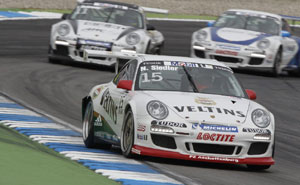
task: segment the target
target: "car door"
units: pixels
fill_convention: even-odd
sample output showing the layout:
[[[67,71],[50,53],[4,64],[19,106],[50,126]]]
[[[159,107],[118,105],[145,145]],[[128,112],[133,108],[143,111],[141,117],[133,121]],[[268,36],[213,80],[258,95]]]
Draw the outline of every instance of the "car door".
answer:
[[[129,62],[128,62],[115,77],[109,89],[109,93],[112,99],[113,103],[111,103],[111,107],[114,111],[114,116],[111,124],[118,136],[120,136],[121,130],[122,125],[124,117],[124,108],[125,101],[129,92],[128,90],[125,90],[117,87],[118,82],[122,80],[131,80],[133,81],[137,65],[137,60],[133,60]]]

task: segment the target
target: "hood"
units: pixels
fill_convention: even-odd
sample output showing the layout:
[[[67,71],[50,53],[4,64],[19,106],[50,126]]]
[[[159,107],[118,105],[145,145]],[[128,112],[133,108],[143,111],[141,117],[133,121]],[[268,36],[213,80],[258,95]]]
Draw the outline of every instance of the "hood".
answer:
[[[264,33],[247,30],[242,29],[226,28],[221,28],[213,27],[210,29],[211,35],[211,40],[217,42],[221,42],[234,44],[245,45],[249,45],[255,42],[271,35]]]
[[[108,42],[113,42],[132,31],[136,30],[137,29],[127,26],[102,22],[98,22],[81,20],[76,20],[76,26],[77,34],[79,38],[95,40],[100,40]]]
[[[206,94],[195,93],[173,92],[152,92],[147,94],[153,98],[162,102],[168,106],[171,110],[184,119],[194,121],[198,121],[210,123],[238,124],[244,122],[246,118],[250,103],[249,99],[226,96]]]

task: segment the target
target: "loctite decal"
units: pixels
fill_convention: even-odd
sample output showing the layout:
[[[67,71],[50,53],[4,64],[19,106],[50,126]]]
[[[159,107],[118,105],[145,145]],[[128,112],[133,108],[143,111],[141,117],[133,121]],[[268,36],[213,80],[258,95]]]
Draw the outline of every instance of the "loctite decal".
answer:
[[[215,133],[209,134],[211,133],[206,133],[200,132],[197,137],[198,140],[210,141],[214,141],[229,142],[233,142],[235,137],[235,135],[229,134],[223,134]]]

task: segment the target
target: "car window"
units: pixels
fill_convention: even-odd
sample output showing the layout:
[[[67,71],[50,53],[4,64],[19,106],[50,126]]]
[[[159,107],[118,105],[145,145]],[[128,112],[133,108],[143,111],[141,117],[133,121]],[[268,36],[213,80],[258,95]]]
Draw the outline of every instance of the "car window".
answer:
[[[224,28],[222,27],[241,29],[249,30],[259,32],[265,33],[273,35],[278,35],[280,30],[279,20],[273,17],[255,14],[251,14],[238,12],[226,12],[218,18],[214,25],[215,27],[219,27]]]
[[[80,20],[87,20],[92,21],[105,22],[117,24],[134,27],[139,29],[143,29],[144,27],[144,22],[143,15],[139,12],[135,10],[129,9],[124,9],[112,7],[98,6],[91,6],[81,5],[83,6],[78,6],[73,12],[70,17],[71,19]]]
[[[196,86],[198,92],[202,93],[223,95],[241,97],[245,97],[244,91],[235,77],[231,69],[225,67],[219,66],[201,64],[193,63],[187,63],[175,61],[152,61],[150,62],[144,62],[140,64],[137,74],[135,86],[135,90],[142,90],[165,91],[194,92],[194,87]],[[188,74],[190,75],[194,84],[194,86],[189,79]],[[185,65],[186,72],[182,65]]]
[[[117,83],[121,80],[132,80],[133,82],[134,78],[134,77],[136,69],[137,64],[137,60],[133,60],[129,62],[120,70],[120,71],[115,77],[113,81],[114,84],[119,84]]]

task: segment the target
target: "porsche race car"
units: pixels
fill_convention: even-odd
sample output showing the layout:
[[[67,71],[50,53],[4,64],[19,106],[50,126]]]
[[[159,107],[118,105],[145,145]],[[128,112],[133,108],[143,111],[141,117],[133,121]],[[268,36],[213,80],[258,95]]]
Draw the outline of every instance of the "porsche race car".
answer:
[[[155,30],[154,26],[147,24],[143,8],[135,5],[117,2],[96,0],[87,0],[80,2],[70,15],[66,14],[63,15],[63,20],[53,25],[51,31],[49,51],[49,62],[66,61],[72,61],[98,64],[112,66],[118,61],[121,64],[125,64],[128,60],[121,58],[115,58],[100,56],[84,60],[83,52],[85,49],[106,51],[114,51],[128,53],[141,53],[160,54],[164,44],[164,38],[160,31]]]
[[[224,63],[231,68],[241,68],[264,69],[271,71],[275,77],[285,69],[290,70],[300,70],[300,65],[295,65],[295,57],[299,50],[299,38],[291,36],[291,30],[289,24],[282,16],[264,12],[247,10],[231,9],[222,14],[214,23],[210,22],[207,28],[201,29],[193,33],[191,44],[191,57],[204,58],[212,58]]]
[[[92,88],[88,95],[82,101],[83,140],[87,148],[98,146],[106,148],[112,145],[120,145],[124,156],[129,157],[136,155],[142,155],[158,157],[221,163],[244,164],[253,169],[266,169],[274,164],[274,139],[275,123],[273,114],[263,106],[254,101],[256,96],[254,91],[243,89],[230,68],[221,63],[211,59],[201,59],[182,57],[151,55],[136,55],[118,72],[111,82],[98,85]],[[92,51],[102,56],[106,51]]]

